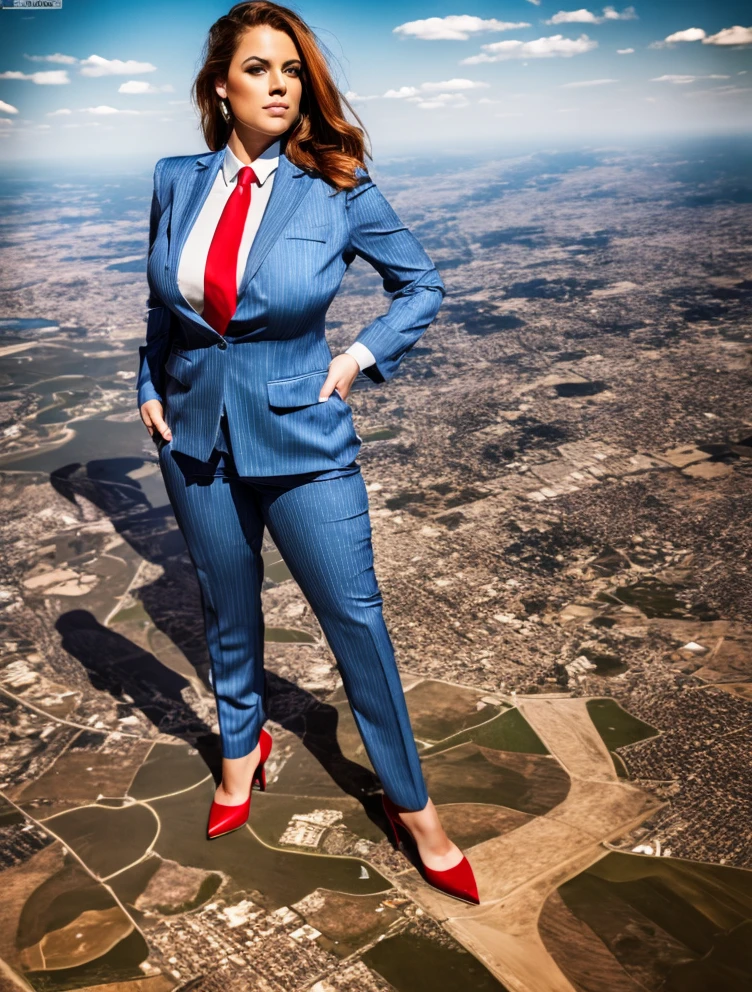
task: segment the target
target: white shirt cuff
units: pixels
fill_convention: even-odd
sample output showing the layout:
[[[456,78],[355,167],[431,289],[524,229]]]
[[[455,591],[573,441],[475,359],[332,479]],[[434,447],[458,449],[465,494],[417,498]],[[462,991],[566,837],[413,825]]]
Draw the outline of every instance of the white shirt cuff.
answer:
[[[345,353],[353,355],[355,357],[361,371],[365,368],[375,364],[376,360],[371,351],[366,346],[359,342],[355,342],[350,347],[346,349]]]

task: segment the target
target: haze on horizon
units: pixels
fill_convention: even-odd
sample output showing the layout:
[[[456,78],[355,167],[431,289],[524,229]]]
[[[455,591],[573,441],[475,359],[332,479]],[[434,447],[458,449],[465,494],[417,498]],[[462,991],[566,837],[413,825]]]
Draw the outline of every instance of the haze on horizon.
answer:
[[[696,0],[579,8],[545,0],[515,0],[501,5],[483,0],[470,6],[381,3],[365,9],[337,0],[290,5],[311,25],[328,54],[337,83],[366,126],[375,158],[498,151],[524,143],[629,140],[659,137],[749,133],[752,31],[747,5],[733,0],[712,4]],[[198,154],[205,150],[189,91],[209,26],[232,6],[227,2],[188,0],[180,4],[135,0],[126,6],[106,0],[83,8],[65,0],[57,10],[3,10],[0,59],[0,156],[7,165],[46,160],[98,163],[139,159],[146,165],[167,154]]]

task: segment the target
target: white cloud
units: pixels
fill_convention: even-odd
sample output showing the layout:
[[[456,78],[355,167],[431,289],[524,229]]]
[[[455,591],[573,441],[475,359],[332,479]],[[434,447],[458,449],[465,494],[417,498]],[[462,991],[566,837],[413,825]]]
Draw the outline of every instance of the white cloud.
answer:
[[[60,109],[47,113],[47,116],[58,116],[71,115],[73,111],[68,108],[60,108]]]
[[[752,27],[735,26],[723,29],[712,35],[707,35],[704,29],[694,27],[675,32],[669,35],[661,41],[650,42],[649,48],[659,48],[670,47],[676,43],[700,41],[704,44],[719,46],[743,46],[752,45]]]
[[[650,81],[654,81],[667,82],[680,85],[691,83],[699,79],[726,79],[731,78],[727,75],[717,74],[711,74],[702,76],[685,74],[666,74],[659,77],[652,77]]]
[[[730,97],[742,95],[749,97],[752,93],[752,87],[744,87],[728,85],[729,86],[721,86],[707,89],[688,91],[684,95],[691,98],[703,96],[715,96]]]
[[[656,49],[671,48],[675,44],[679,42],[700,40],[705,37],[705,33],[703,29],[690,28],[683,31],[676,32],[662,40],[651,41],[647,47],[650,49]]]
[[[443,17],[434,17],[407,22],[394,28],[393,33],[398,35],[432,41],[437,40],[468,40],[471,36],[485,32],[497,32],[530,27],[529,22],[508,22],[495,19],[486,19],[469,15],[450,15]]]
[[[487,82],[472,80],[461,78],[455,78],[442,82],[426,82],[422,84],[420,88],[425,91],[442,90],[464,90],[480,88],[487,88],[491,85]]]
[[[79,60],[76,57],[59,53],[55,53],[50,55],[34,55],[24,54],[24,58],[31,61],[45,62],[49,62],[72,65],[77,64]]]
[[[626,7],[620,14],[611,6],[603,7],[603,20],[628,20],[637,19],[637,15],[634,7],[632,6]]]
[[[137,115],[141,112],[135,110],[121,109],[114,108],[107,105],[101,105],[94,107],[82,108],[82,112],[100,116],[104,116],[116,114]]]
[[[666,74],[659,77],[652,77],[650,81],[666,82],[679,85],[691,83],[695,81],[697,77],[693,75]]]
[[[608,78],[598,79],[570,82],[561,84],[561,88],[571,88],[595,86],[617,82],[619,80]]]
[[[567,12],[565,11],[558,11],[555,15],[543,22],[549,24],[572,23],[589,23],[594,24],[598,23],[596,15],[585,9]]]
[[[382,95],[386,98],[398,98],[398,99],[411,97],[417,95],[420,90],[416,87],[403,86],[396,90],[394,88],[387,91]]]
[[[363,102],[381,98],[381,94],[360,95],[355,91],[349,90],[344,93],[345,98],[351,103],[358,102]]]
[[[527,42],[516,40],[503,41],[482,45],[483,53],[461,60],[460,64],[474,64],[520,58],[569,57],[585,53],[597,47],[598,42],[589,38],[586,34],[581,34],[578,39],[565,38],[561,35],[543,37]]]
[[[490,84],[483,81],[476,81],[459,78],[455,78],[450,80],[441,82],[426,82],[417,86],[403,86],[398,89],[390,89],[380,96],[391,98],[405,99],[417,96],[422,92],[443,91],[461,91],[479,88],[488,88]],[[346,94],[348,99],[354,98],[359,99],[367,99],[378,98],[379,95],[368,97],[359,96],[351,91]]]
[[[633,48],[628,48],[624,49],[617,49],[617,54],[621,55],[630,54],[634,53],[635,49]]]
[[[546,24],[579,23],[601,24],[608,21],[637,19],[635,8],[631,6],[626,8],[620,14],[611,6],[603,7],[603,14],[599,16],[584,8],[573,11],[559,11],[551,18],[545,21]]]
[[[748,45],[752,44],[752,27],[744,27],[736,25],[730,28],[723,29],[715,34],[702,39],[704,44],[711,44],[720,46],[735,45]]]
[[[360,95],[353,91],[347,91],[344,96],[351,102],[359,102],[376,99],[397,99],[416,104],[421,109],[435,109],[451,106],[468,106],[470,101],[465,96],[465,91],[482,88],[489,88],[490,84],[486,82],[459,78],[454,78],[437,82],[425,82],[417,86],[404,86],[387,90],[382,94]]]
[[[118,59],[109,60],[97,55],[92,55],[85,59],[81,60],[81,74],[88,77],[97,77],[109,75],[119,75],[140,74],[155,71],[157,67],[148,62],[138,62],[134,60],[123,61]]]
[[[162,92],[174,92],[174,87],[170,84],[165,84],[161,86],[156,86],[146,81],[131,80],[122,83],[118,89],[118,93],[124,93],[133,95],[152,94]]]
[[[66,70],[52,70],[44,72],[24,73],[20,71],[7,71],[0,73],[0,79],[29,80],[38,85],[61,85],[69,83],[70,81]]]
[[[12,126],[14,122],[9,118],[0,118],[0,124],[4,127],[8,125]]]
[[[0,112],[15,114],[19,112],[16,107],[0,99]]]
[[[454,108],[461,108],[470,104],[464,94],[454,92],[450,92],[432,95],[430,99],[421,98],[420,96],[408,98],[410,102],[414,102],[419,110],[426,110],[443,109],[447,107]]]
[[[664,39],[666,43],[689,42],[700,40],[706,37],[705,31],[700,28],[690,28],[684,30],[672,33]]]

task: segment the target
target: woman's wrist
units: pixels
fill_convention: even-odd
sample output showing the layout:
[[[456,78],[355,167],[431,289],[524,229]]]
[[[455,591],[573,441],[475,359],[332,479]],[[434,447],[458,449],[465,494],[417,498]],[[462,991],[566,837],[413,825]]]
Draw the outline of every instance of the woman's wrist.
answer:
[[[350,359],[356,371],[356,376],[360,371],[361,366],[357,358],[352,353],[344,352],[339,355],[335,357],[340,358],[345,357]]]
[[[365,368],[375,364],[375,358],[370,350],[360,342],[355,341],[346,351],[345,354],[348,354],[355,358],[361,371]]]

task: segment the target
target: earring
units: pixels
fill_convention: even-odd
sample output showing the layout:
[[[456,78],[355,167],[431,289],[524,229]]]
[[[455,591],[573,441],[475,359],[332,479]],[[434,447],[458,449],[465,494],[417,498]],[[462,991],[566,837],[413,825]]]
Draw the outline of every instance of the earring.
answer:
[[[231,112],[228,104],[226,100],[221,98],[219,101],[219,108],[222,115],[225,121],[229,123],[231,119]]]

